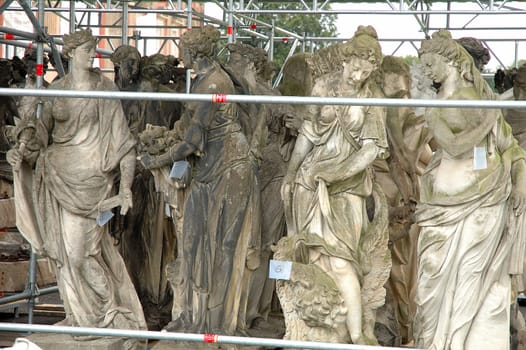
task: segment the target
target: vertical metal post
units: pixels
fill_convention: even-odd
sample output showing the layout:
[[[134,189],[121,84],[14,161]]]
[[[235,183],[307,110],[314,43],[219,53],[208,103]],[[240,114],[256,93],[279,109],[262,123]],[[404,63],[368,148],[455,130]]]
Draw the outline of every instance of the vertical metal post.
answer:
[[[233,18],[233,8],[234,4],[233,0],[229,0],[228,13],[228,20],[227,33],[228,43],[234,43],[234,37]]]
[[[273,61],[274,59],[274,45],[275,27],[275,21],[273,18],[271,21],[271,31],[269,37],[269,44],[268,57],[269,61]]]
[[[192,0],[188,0],[187,3],[187,28],[189,31],[192,27]]]
[[[123,45],[127,45],[128,43],[128,1],[123,1],[122,6],[122,22],[121,20],[122,26],[121,34],[122,36],[122,40],[121,44]]]
[[[490,0],[489,3],[489,10],[492,11],[494,10],[494,0]]]
[[[186,70],[186,93],[189,94],[191,90],[191,70],[192,69],[188,68]]]
[[[515,68],[520,68],[518,67],[519,61],[519,56],[518,58],[519,50],[519,41],[515,41],[515,53],[514,64]]]
[[[75,1],[70,0],[69,3],[69,33],[73,33],[76,29],[76,25],[75,8]]]
[[[318,9],[317,0],[313,0],[313,2],[312,7],[313,11],[317,11]]]
[[[450,25],[450,13],[448,12],[446,16],[446,29],[449,29]],[[450,11],[451,9],[451,1],[449,0],[447,2],[447,11]]]

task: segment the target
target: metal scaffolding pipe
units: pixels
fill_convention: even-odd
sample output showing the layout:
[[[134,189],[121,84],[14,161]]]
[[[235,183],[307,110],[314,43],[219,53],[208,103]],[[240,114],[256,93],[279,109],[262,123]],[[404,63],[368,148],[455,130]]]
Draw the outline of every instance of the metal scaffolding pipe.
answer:
[[[278,96],[262,95],[240,95],[206,94],[169,93],[149,92],[101,91],[54,90],[50,89],[31,89],[9,88],[0,88],[0,95],[11,96],[31,96],[77,98],[125,99],[130,100],[156,100],[175,101],[221,103],[250,103],[273,104],[316,105],[354,105],[359,106],[418,107],[461,108],[483,108],[490,109],[513,108],[526,108],[526,100],[447,100],[425,99],[405,99],[371,98],[331,97]]]
[[[41,325],[28,325],[17,323],[0,323],[0,331],[21,332],[28,332],[53,333],[77,335],[89,335],[130,338],[158,340],[185,341],[201,343],[232,344],[246,346],[260,346],[269,347],[310,349],[327,350],[388,350],[403,349],[394,347],[382,346],[374,346],[351,344],[346,344],[300,341],[265,338],[256,338],[248,337],[228,336],[212,334],[202,334],[180,333],[161,331],[147,331],[101,328],[76,327]]]
[[[284,14],[310,14],[327,15],[348,14],[371,15],[393,15],[393,10],[320,10],[316,11],[302,10],[238,10],[237,14],[273,14],[277,15]],[[433,15],[437,14],[444,15],[471,15],[475,14],[484,15],[494,15],[513,14],[517,15],[522,14],[526,14],[526,10],[502,11],[494,11],[468,10],[449,10],[451,11],[443,10],[405,10],[403,11],[396,11],[397,15]]]
[[[0,298],[0,305],[4,305],[13,302],[29,298],[31,295],[31,291],[27,290],[25,291],[17,294],[4,297]],[[58,292],[58,288],[57,286],[53,286],[51,287],[43,288],[37,290],[37,294],[35,295],[43,295],[50,294],[56,292]]]

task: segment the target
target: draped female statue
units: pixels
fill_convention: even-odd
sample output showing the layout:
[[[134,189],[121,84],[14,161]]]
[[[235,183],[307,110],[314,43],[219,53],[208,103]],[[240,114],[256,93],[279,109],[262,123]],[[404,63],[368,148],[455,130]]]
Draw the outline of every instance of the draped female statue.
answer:
[[[285,203],[288,237],[297,235],[306,237],[302,243],[308,247],[309,263],[318,266],[335,281],[346,308],[346,326],[352,342],[360,344],[377,342],[374,335],[374,311],[384,303],[385,293],[383,286],[388,277],[390,265],[389,252],[387,246],[387,219],[385,198],[374,182],[371,165],[375,159],[387,157],[388,149],[385,127],[385,107],[343,105],[345,106],[312,106],[301,127],[282,188],[282,197]],[[376,32],[372,26],[360,26],[351,40],[340,47],[343,60],[341,69],[323,76],[316,81],[312,90],[313,96],[371,97],[382,96],[376,81],[376,72],[382,62],[382,55]]]
[[[507,349],[509,342],[509,314],[512,292],[512,276],[521,274],[524,258],[524,211],[526,204],[526,172],[525,154],[513,136],[499,109],[451,108],[428,108],[425,117],[434,139],[439,146],[421,179],[421,197],[415,214],[417,223],[421,228],[418,245],[417,309],[414,324],[416,347],[431,349]],[[495,95],[482,77],[469,54],[453,39],[448,31],[443,30],[433,34],[431,39],[423,41],[419,53],[426,74],[440,87],[437,95],[439,99],[464,100],[494,99]]]
[[[132,202],[130,187],[134,172],[135,161],[134,140],[128,128],[119,100],[101,99],[52,97],[44,100],[41,118],[35,120],[33,115],[20,116],[27,121],[32,118],[33,127],[29,129],[34,131],[33,143],[38,143],[40,147],[16,147],[9,151],[8,160],[14,166],[15,190],[18,228],[39,254],[49,257],[56,270],[57,282],[66,313],[65,325],[86,327],[140,329],[146,328],[143,312],[133,285],[106,225],[100,219],[100,213],[119,206],[122,216],[126,213]],[[82,30],[64,36],[64,54],[69,57],[72,71],[63,78],[51,84],[48,89],[61,90],[88,90],[116,91],[115,85],[98,70],[92,69],[96,42],[90,30]],[[117,196],[113,187],[115,180],[120,174],[120,185]],[[20,136],[27,134],[27,130],[19,132]]]

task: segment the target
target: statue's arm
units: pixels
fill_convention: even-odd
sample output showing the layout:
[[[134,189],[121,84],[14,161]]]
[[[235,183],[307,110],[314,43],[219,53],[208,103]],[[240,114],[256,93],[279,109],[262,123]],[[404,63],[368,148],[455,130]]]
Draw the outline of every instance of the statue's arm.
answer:
[[[314,168],[312,173],[316,181],[322,180],[329,184],[337,183],[348,179],[365,170],[370,165],[371,165],[376,158],[379,152],[379,148],[373,140],[365,139],[360,149],[349,157],[348,157],[343,161],[333,166],[328,170],[326,166]]]
[[[119,195],[121,202],[121,215],[125,215],[129,208],[133,207],[132,197],[132,193],[131,188],[134,177],[135,171],[136,153],[133,147],[128,153],[124,155],[120,162],[120,178]]]

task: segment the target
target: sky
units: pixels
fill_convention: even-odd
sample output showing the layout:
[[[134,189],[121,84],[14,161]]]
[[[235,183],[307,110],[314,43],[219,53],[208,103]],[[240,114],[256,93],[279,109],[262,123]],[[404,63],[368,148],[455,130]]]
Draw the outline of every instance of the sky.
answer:
[[[450,16],[449,24],[453,38],[468,37],[473,37],[484,40],[489,49],[492,57],[485,68],[494,72],[497,68],[513,66],[517,54],[518,60],[526,59],[526,14],[502,14],[464,15],[456,14]],[[400,42],[382,41],[384,39],[415,39],[420,40],[425,37],[416,19],[410,14],[398,14],[392,15],[380,14],[374,15],[352,14],[339,14],[337,22],[338,37],[350,39],[359,25],[372,25],[377,31],[384,55],[393,54],[399,56],[417,56],[417,51],[409,42],[405,42],[399,48]],[[375,3],[339,3],[335,1],[330,1],[331,10],[359,10],[382,11],[391,10],[387,2]],[[441,28],[445,28],[447,23],[447,15],[432,14],[430,20],[431,33]],[[474,1],[467,3],[451,3],[451,10],[468,11],[478,11],[481,7]],[[220,10],[210,3],[205,8],[206,13],[217,18],[223,18]],[[522,10],[526,10],[526,1],[509,1],[504,4]],[[446,10],[446,3],[434,3],[432,10]],[[392,0],[391,3],[398,8],[400,1]],[[495,1],[495,8],[502,2]],[[415,46],[419,48],[421,43],[415,42]],[[522,42],[515,42],[522,38]],[[497,29],[505,27],[510,29]]]

